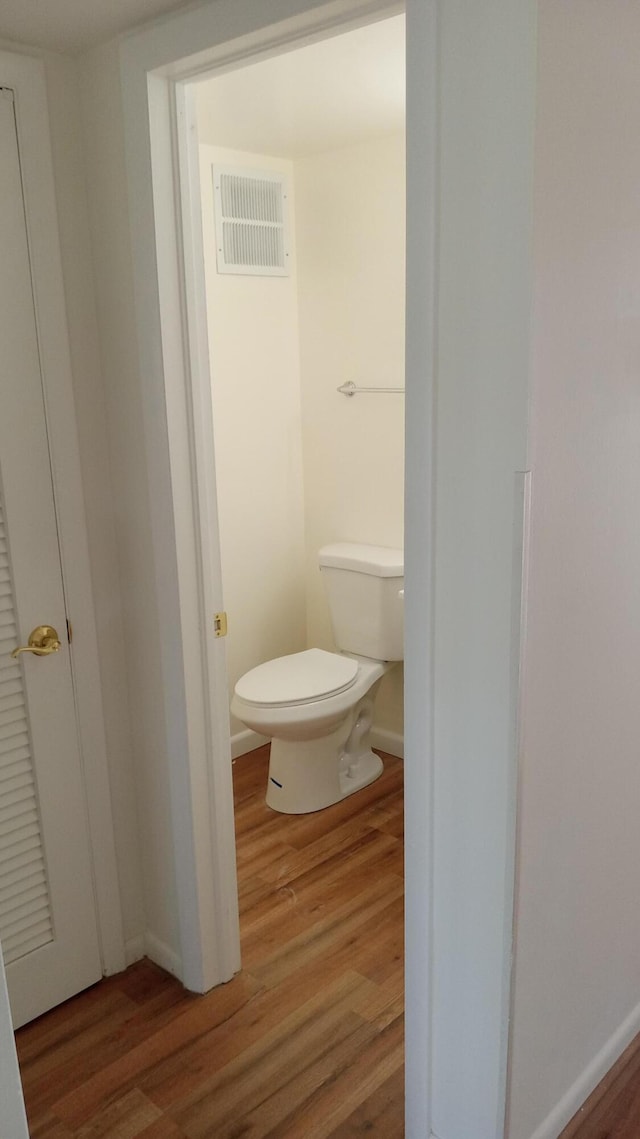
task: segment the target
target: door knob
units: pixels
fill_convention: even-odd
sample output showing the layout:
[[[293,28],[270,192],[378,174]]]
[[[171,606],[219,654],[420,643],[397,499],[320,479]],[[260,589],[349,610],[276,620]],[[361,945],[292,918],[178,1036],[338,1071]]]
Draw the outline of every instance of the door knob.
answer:
[[[57,631],[54,627],[46,625],[42,625],[34,628],[29,637],[27,646],[18,647],[12,651],[11,658],[17,658],[20,653],[31,652],[38,656],[45,656],[58,651],[61,646]]]

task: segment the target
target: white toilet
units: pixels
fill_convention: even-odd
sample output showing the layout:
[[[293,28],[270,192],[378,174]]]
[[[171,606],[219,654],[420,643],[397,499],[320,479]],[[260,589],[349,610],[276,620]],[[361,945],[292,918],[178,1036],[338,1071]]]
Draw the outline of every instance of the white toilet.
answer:
[[[251,729],[272,739],[266,803],[279,812],[296,814],[316,811],[335,803],[374,781],[383,772],[382,760],[371,751],[370,736],[376,692],[382,676],[403,658],[403,601],[404,567],[402,550],[342,542],[320,549],[319,564],[326,586],[337,653],[314,648],[266,662],[246,673],[236,685],[230,711]]]

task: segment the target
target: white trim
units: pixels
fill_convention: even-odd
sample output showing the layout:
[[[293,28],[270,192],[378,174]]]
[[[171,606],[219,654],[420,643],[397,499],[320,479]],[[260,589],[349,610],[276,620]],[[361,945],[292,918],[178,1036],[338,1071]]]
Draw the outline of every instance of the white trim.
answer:
[[[371,731],[371,743],[373,747],[399,758],[404,758],[404,737],[401,733],[374,726]],[[235,733],[231,737],[231,756],[233,760],[240,758],[263,746],[269,742],[269,738],[249,729],[245,729]]]
[[[184,453],[186,417],[164,377],[169,374],[167,347],[171,348],[172,383],[180,392],[188,381],[184,343],[188,339],[184,324],[168,314],[172,331],[168,341],[161,314],[163,299],[151,284],[157,279],[156,228],[166,250],[159,259],[160,274],[166,273],[174,302],[185,297],[175,271],[182,258],[174,191],[170,82],[215,66],[228,68],[244,57],[270,54],[306,37],[313,39],[376,19],[401,7],[378,0],[339,0],[305,11],[309,0],[282,0],[278,8],[292,17],[272,27],[256,29],[258,5],[239,5],[236,0],[222,1],[168,18],[164,23],[125,40],[121,46],[121,70],[134,278],[150,486],[154,486],[151,521],[159,600],[164,618],[160,632],[170,754],[181,758],[190,754],[189,729],[202,714],[191,694],[216,691],[207,681],[207,654],[198,630],[203,627],[201,581],[194,590],[193,565],[198,545],[195,522],[200,511],[191,477],[196,457]],[[412,1015],[408,1036],[407,1137],[413,1139],[429,1134],[430,1006],[430,978],[431,904],[431,787],[433,754],[430,724],[431,638],[424,633],[424,603],[410,649],[414,668],[413,707],[422,709],[411,730],[411,785],[414,803],[407,843],[413,857],[408,882],[418,921],[409,926],[410,985],[420,989],[415,1000],[410,987]],[[225,901],[231,901],[229,886],[215,877],[221,866],[231,863],[227,837],[191,815],[193,769],[172,763],[172,808],[184,982],[191,989],[197,973],[204,988],[223,979],[214,957],[205,969],[205,946],[191,944],[202,919],[224,936],[233,922],[225,912]],[[409,437],[422,486],[431,497],[432,463],[423,444],[432,431],[433,368],[424,362],[433,360],[434,261],[419,266],[417,253],[414,260],[414,329],[423,329],[415,351],[407,357],[413,385],[414,428]],[[434,246],[435,206],[431,212],[431,233],[424,224],[424,190],[434,194],[437,101],[425,103],[432,127],[425,131],[424,108],[413,123],[415,143],[426,152],[414,200],[416,222],[420,210],[420,251]],[[411,53],[415,88],[431,95],[435,87],[435,0],[412,4],[416,40]],[[416,497],[412,515],[419,536],[406,547],[407,572],[422,592],[432,578],[431,514]],[[191,552],[192,567],[176,564],[176,522],[182,523],[182,546]],[[230,802],[218,803],[208,775],[212,818],[230,816]],[[191,888],[195,859],[198,865],[200,908]],[[183,209],[181,220],[192,221],[195,196],[192,188],[190,208]],[[198,681],[193,687],[185,684],[185,661]],[[152,166],[164,196],[153,198]],[[406,611],[410,626],[413,596],[407,596]],[[429,586],[426,604],[431,625],[432,596]],[[159,406],[157,392],[164,392],[165,405]],[[187,947],[194,951],[190,961],[184,955]],[[213,771],[221,758],[214,752]],[[184,100],[180,112],[189,116]]]
[[[143,933],[127,940],[125,946],[125,962],[127,967],[143,959],[145,955],[145,937]]]
[[[29,1139],[29,1135],[20,1075],[16,1051],[3,959],[0,952],[0,1101],[2,1105],[2,1123],[5,1134],[13,1139]]]
[[[44,68],[40,60],[27,56],[0,51],[0,83],[14,89],[17,122],[44,389],[66,604],[75,629],[71,653],[77,718],[83,764],[97,918],[103,970],[108,974],[124,969],[124,947],[100,680],[98,641],[96,633],[78,443],[77,438],[51,151]]]
[[[147,932],[144,937],[144,952],[143,956],[147,957],[153,962],[170,974],[180,979],[181,967],[181,962],[179,956],[163,941],[151,933]]]
[[[378,727],[374,725],[371,730],[371,743],[373,747],[383,751],[395,757],[404,759],[404,737],[402,733]]]
[[[181,970],[181,961],[177,953],[163,941],[148,931],[127,940],[125,947],[126,963],[127,967],[138,962],[146,957],[172,975],[180,978]]]
[[[208,840],[214,867],[213,896],[223,908],[211,916],[211,928],[215,931],[221,980],[225,980],[240,968],[240,948],[230,740],[228,675],[225,639],[212,636],[213,613],[223,609],[222,580],[208,336],[200,180],[200,163],[194,86],[178,84],[175,90],[177,151],[171,164],[178,163],[180,220],[176,236],[179,262],[184,268],[184,322],[182,330],[182,351],[188,353],[186,364],[190,421],[191,492],[195,497],[194,510],[201,607],[196,619],[201,641],[202,682],[208,744],[204,755],[203,788],[209,781],[210,813],[206,821],[217,838]],[[217,853],[210,848],[213,841],[218,843]],[[164,310],[162,323],[164,331],[167,314]]]
[[[164,619],[160,631],[170,756],[195,758],[190,746],[190,727],[198,733],[202,692],[212,693],[212,703],[223,698],[207,680],[207,646],[199,635],[212,609],[202,612],[202,584],[193,574],[199,542],[195,522],[200,512],[191,476],[196,463],[194,440],[184,453],[189,417],[181,403],[188,380],[185,325],[174,317],[178,300],[185,301],[184,284],[175,275],[182,258],[172,161],[171,83],[214,67],[227,68],[250,55],[256,57],[370,21],[400,9],[381,0],[338,0],[307,10],[310,0],[281,0],[274,8],[286,19],[270,27],[256,27],[262,18],[268,25],[270,5],[221,0],[167,19],[121,43],[121,72],[140,364],[150,485],[154,486],[151,521],[159,601]],[[409,126],[420,157],[414,164],[413,223],[419,228],[408,280],[415,299],[409,317],[417,342],[407,358],[407,400],[414,413],[408,420],[415,481],[425,492],[408,504],[408,515],[417,531],[406,547],[406,574],[416,587],[407,595],[412,721],[407,723],[409,897],[415,920],[408,925],[410,1015],[408,1032],[407,1137],[417,1139],[429,1134],[430,1004],[432,767],[431,704],[431,638],[424,624],[432,625],[431,455],[424,442],[433,434],[434,258],[421,263],[421,256],[434,252],[436,157],[436,14],[437,0],[418,0],[409,4],[415,35],[409,54],[416,100],[425,98]],[[228,838],[191,813],[194,771],[173,760],[172,812],[182,948],[194,950],[190,961],[183,956],[183,981],[193,989],[192,975],[199,972],[204,987],[223,979],[214,956],[206,969],[200,922],[228,934],[232,921],[225,912],[225,901],[231,901],[229,886],[215,877],[221,865],[230,864]],[[163,239],[159,265],[175,307],[168,331],[160,317],[164,299],[152,284],[157,280],[155,226]],[[230,815],[230,803],[218,801],[208,775],[212,819]],[[195,200],[193,190],[181,217],[189,227]],[[186,562],[176,563],[176,521],[182,528],[177,543]],[[152,156],[156,182],[164,192],[153,200]],[[197,311],[188,323],[192,338],[198,323]],[[185,667],[188,660],[194,685],[185,684]],[[425,192],[432,224],[425,226]],[[220,755],[214,751],[212,769],[220,768]],[[209,578],[208,587],[220,591],[220,583]],[[199,900],[191,886],[197,876]],[[164,377],[172,374],[174,391]],[[180,112],[189,117],[184,100]]]
[[[404,759],[404,737],[401,733],[374,726],[371,730],[371,743],[373,747],[383,751],[395,757]],[[263,746],[269,742],[269,738],[261,735],[249,729],[245,729],[231,735],[231,755],[233,760],[240,758]]]
[[[307,9],[308,0],[283,0],[277,6],[282,18],[260,27],[257,7],[222,0],[176,15],[126,38],[121,45],[121,70],[134,277],[145,432],[151,495],[151,523],[159,603],[163,617],[160,631],[167,739],[169,749],[173,831],[183,982],[189,989],[202,992],[229,978],[240,965],[226,673],[223,641],[211,637],[212,614],[223,606],[215,507],[215,476],[202,270],[198,163],[191,94],[184,80],[212,69],[228,68],[245,58],[267,55],[398,11],[400,6],[387,0],[336,0]]]
[[[202,245],[200,216],[186,194],[181,198],[175,185],[176,165],[183,183],[193,177],[199,187],[195,141],[189,92],[155,76],[148,78],[154,201],[157,225],[153,237],[158,268],[159,328],[164,367],[171,381],[163,385],[171,469],[158,476],[167,482],[167,504],[173,502],[173,526],[168,518],[159,522],[177,583],[170,579],[172,610],[178,600],[173,648],[165,640],[163,664],[169,683],[168,707],[175,711],[179,693],[183,710],[167,727],[172,746],[170,769],[182,963],[181,976],[186,988],[201,992],[229,979],[240,966],[225,640],[213,637],[213,614],[223,608],[217,530],[217,511],[213,449],[203,444],[213,433],[203,288],[196,252]],[[164,505],[152,496],[158,514]],[[182,660],[174,647],[183,644]]]
[[[435,395],[437,368],[437,275],[439,267],[438,222],[440,165],[439,144],[440,99],[439,0],[409,0],[407,7],[407,182],[405,433],[406,484],[423,490],[405,494],[405,604],[404,725],[405,756],[404,779],[405,813],[405,990],[407,994],[405,1013],[405,1119],[407,1139],[418,1139],[431,1134],[433,1091],[434,924],[433,920],[434,874],[434,644],[435,480],[436,454]],[[432,111],[425,125],[425,106]]]
[[[149,932],[140,934],[136,937],[129,937],[124,947],[126,963],[126,967],[133,965],[147,957],[157,965],[173,976],[181,978],[182,963],[178,954],[154,934]]]
[[[181,980],[182,962],[177,952],[154,934],[147,932],[134,937],[130,937],[124,946],[126,967],[133,965],[147,957],[162,969]]]
[[[233,760],[240,758],[263,746],[269,742],[269,738],[261,735],[249,729],[245,729],[236,733],[231,736],[231,755]]]
[[[557,1139],[566,1126],[583,1105],[591,1093],[610,1070],[640,1030],[640,1004],[638,1004],[606,1042],[546,1118],[534,1132],[530,1139]]]
[[[221,70],[231,70],[247,60],[257,60],[381,20],[405,10],[405,0],[277,0],[269,6],[255,0],[239,5],[236,0],[204,0],[189,11],[171,13],[124,36],[121,43],[122,81],[130,87],[125,100],[143,77],[156,73],[178,82],[196,78],[201,79]],[[137,130],[144,125],[138,119]]]
[[[213,714],[223,692],[212,683],[220,671],[220,650],[212,648],[204,589],[219,595],[221,582],[203,578],[198,520],[203,509],[193,477],[199,461],[192,416],[203,376],[198,374],[198,312],[188,265],[183,279],[182,225],[195,225],[188,140],[181,138],[182,213],[177,205],[174,154],[177,110],[189,126],[188,99],[175,90],[189,78],[274,53],[395,12],[381,0],[214,0],[174,14],[122,41],[120,58],[141,391],[151,505],[151,527],[159,609],[165,724],[172,778],[172,816],[184,983],[199,971],[200,984],[222,980],[220,961],[231,960],[230,886],[220,869],[232,865],[228,834],[216,828],[231,812],[215,783],[228,759],[228,726]],[[433,874],[433,558],[434,375],[437,306],[443,300],[448,333],[454,328],[456,286],[472,262],[480,273],[485,266],[469,245],[469,265],[453,239],[459,227],[447,231],[446,261],[439,270],[436,231],[438,185],[465,169],[467,129],[482,130],[484,99],[504,98],[504,89],[487,83],[490,74],[501,76],[499,51],[519,47],[533,60],[532,2],[516,8],[514,19],[504,20],[510,0],[481,7],[478,26],[479,91],[458,69],[477,52],[466,19],[476,0],[408,0],[408,70],[407,469],[411,493],[407,498],[405,560],[407,632],[405,686],[406,707],[407,1007],[407,1139],[424,1139],[430,1132],[432,1054],[440,1058],[440,1091],[459,1086],[451,1074],[471,1065],[477,1041],[484,1049],[489,1077],[456,1102],[473,1110],[477,1094],[492,1113],[482,1134],[501,1133],[502,1054],[484,1034],[504,1025],[504,892],[494,906],[494,887],[511,869],[501,823],[510,828],[506,802],[484,804],[493,823],[499,811],[496,842],[486,849],[490,872],[479,901],[469,865],[460,896],[465,917],[482,914],[478,940],[485,949],[479,971],[468,968],[477,956],[473,940],[464,938],[463,953],[433,977],[433,943],[436,932],[444,949],[454,941],[458,925],[455,911],[442,906],[437,926],[432,920],[433,897],[447,899],[450,867],[441,858]],[[469,221],[471,235],[494,233],[482,222],[499,225],[500,199],[478,194],[471,180],[460,200],[446,201],[448,219]],[[463,391],[475,374],[464,336],[457,354],[450,334],[442,390]],[[447,823],[466,820],[454,794],[448,803],[438,799],[439,835],[458,836]],[[481,148],[496,177],[501,176],[513,139],[498,131],[496,148]],[[493,334],[487,341],[483,367],[507,364],[494,348]],[[516,101],[513,128],[519,128],[529,107]],[[524,353],[513,358],[517,378],[524,374]],[[446,162],[440,163],[438,132],[442,123]],[[481,622],[469,631],[473,650],[477,648]],[[480,244],[480,254],[493,266],[495,252]],[[484,450],[478,460],[487,476],[492,469]],[[478,839],[485,817],[477,811],[473,817]],[[525,191],[518,181],[514,186],[517,204]],[[461,507],[475,506],[470,488]],[[446,1000],[450,993],[458,1000],[452,1014]],[[433,1018],[433,996],[439,997],[438,1016]],[[465,1046],[463,1060],[457,1056],[458,1042]],[[502,314],[490,312],[497,329]],[[517,164],[528,183],[528,166]],[[504,73],[505,90],[514,71]],[[195,419],[198,432],[210,429]],[[499,993],[488,992],[486,977]]]
[[[512,921],[509,929],[505,928],[505,954],[511,958],[511,968],[508,980],[509,990],[504,992],[505,1007],[509,1008],[509,1017],[505,1022],[503,1043],[505,1060],[505,1102],[504,1135],[511,1134],[511,1113],[513,1078],[513,1033],[509,1030],[514,1021],[517,968],[517,956],[514,950],[517,943],[520,889],[522,784],[524,736],[524,699],[526,672],[531,531],[532,473],[529,469],[516,475],[514,518],[522,525],[514,527],[514,564],[512,634],[512,693],[511,697],[513,745],[516,763],[513,773],[514,785],[511,790],[516,823],[512,837],[513,873],[507,880],[510,893]]]

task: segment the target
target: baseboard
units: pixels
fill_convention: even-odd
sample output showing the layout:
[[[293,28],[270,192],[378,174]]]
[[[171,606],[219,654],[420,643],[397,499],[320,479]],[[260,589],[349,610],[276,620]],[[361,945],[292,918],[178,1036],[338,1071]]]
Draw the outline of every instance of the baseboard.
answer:
[[[232,759],[237,759],[263,746],[269,742],[269,738],[258,734],[250,729],[246,729],[231,736],[231,753]],[[401,733],[390,731],[386,729],[374,727],[371,731],[372,746],[400,758],[404,758],[404,739]]]
[[[181,980],[182,976],[181,960],[178,955],[167,945],[152,933],[146,932],[144,936],[144,940],[145,956],[169,973]]]
[[[373,747],[386,752],[398,758],[404,758],[404,736],[400,733],[396,732],[374,726],[371,731],[371,741]]]
[[[269,738],[261,735],[249,729],[246,729],[231,736],[231,755],[234,760],[261,747],[269,742]]]
[[[145,942],[144,935],[142,934],[125,941],[125,959],[127,967],[144,958],[145,954]]]
[[[147,932],[129,939],[125,943],[125,956],[127,967],[147,957],[166,971],[181,979],[181,964],[179,956],[168,946],[153,934]]]
[[[606,1043],[531,1137],[531,1139],[557,1139],[591,1094],[640,1031],[640,1003],[632,1011]]]

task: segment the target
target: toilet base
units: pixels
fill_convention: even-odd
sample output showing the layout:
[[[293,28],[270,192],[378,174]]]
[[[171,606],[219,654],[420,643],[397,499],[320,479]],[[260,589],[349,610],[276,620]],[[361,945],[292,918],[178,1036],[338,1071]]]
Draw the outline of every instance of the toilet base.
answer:
[[[383,761],[372,751],[360,756],[356,762],[348,763],[333,747],[329,759],[325,749],[330,741],[326,736],[323,740],[296,742],[272,740],[266,802],[269,807],[281,813],[300,814],[321,810],[338,802],[373,782],[383,773]]]
[[[359,756],[355,762],[345,762],[344,756],[340,763],[345,763],[345,767],[338,772],[343,799],[375,781],[383,772],[383,763],[380,757],[370,750],[363,755]]]
[[[266,801],[268,806],[281,813],[298,814],[314,812],[334,804],[363,788],[377,779],[383,772],[383,762],[371,749],[369,740],[377,683],[341,725],[331,733],[314,740],[297,741],[272,739]]]

